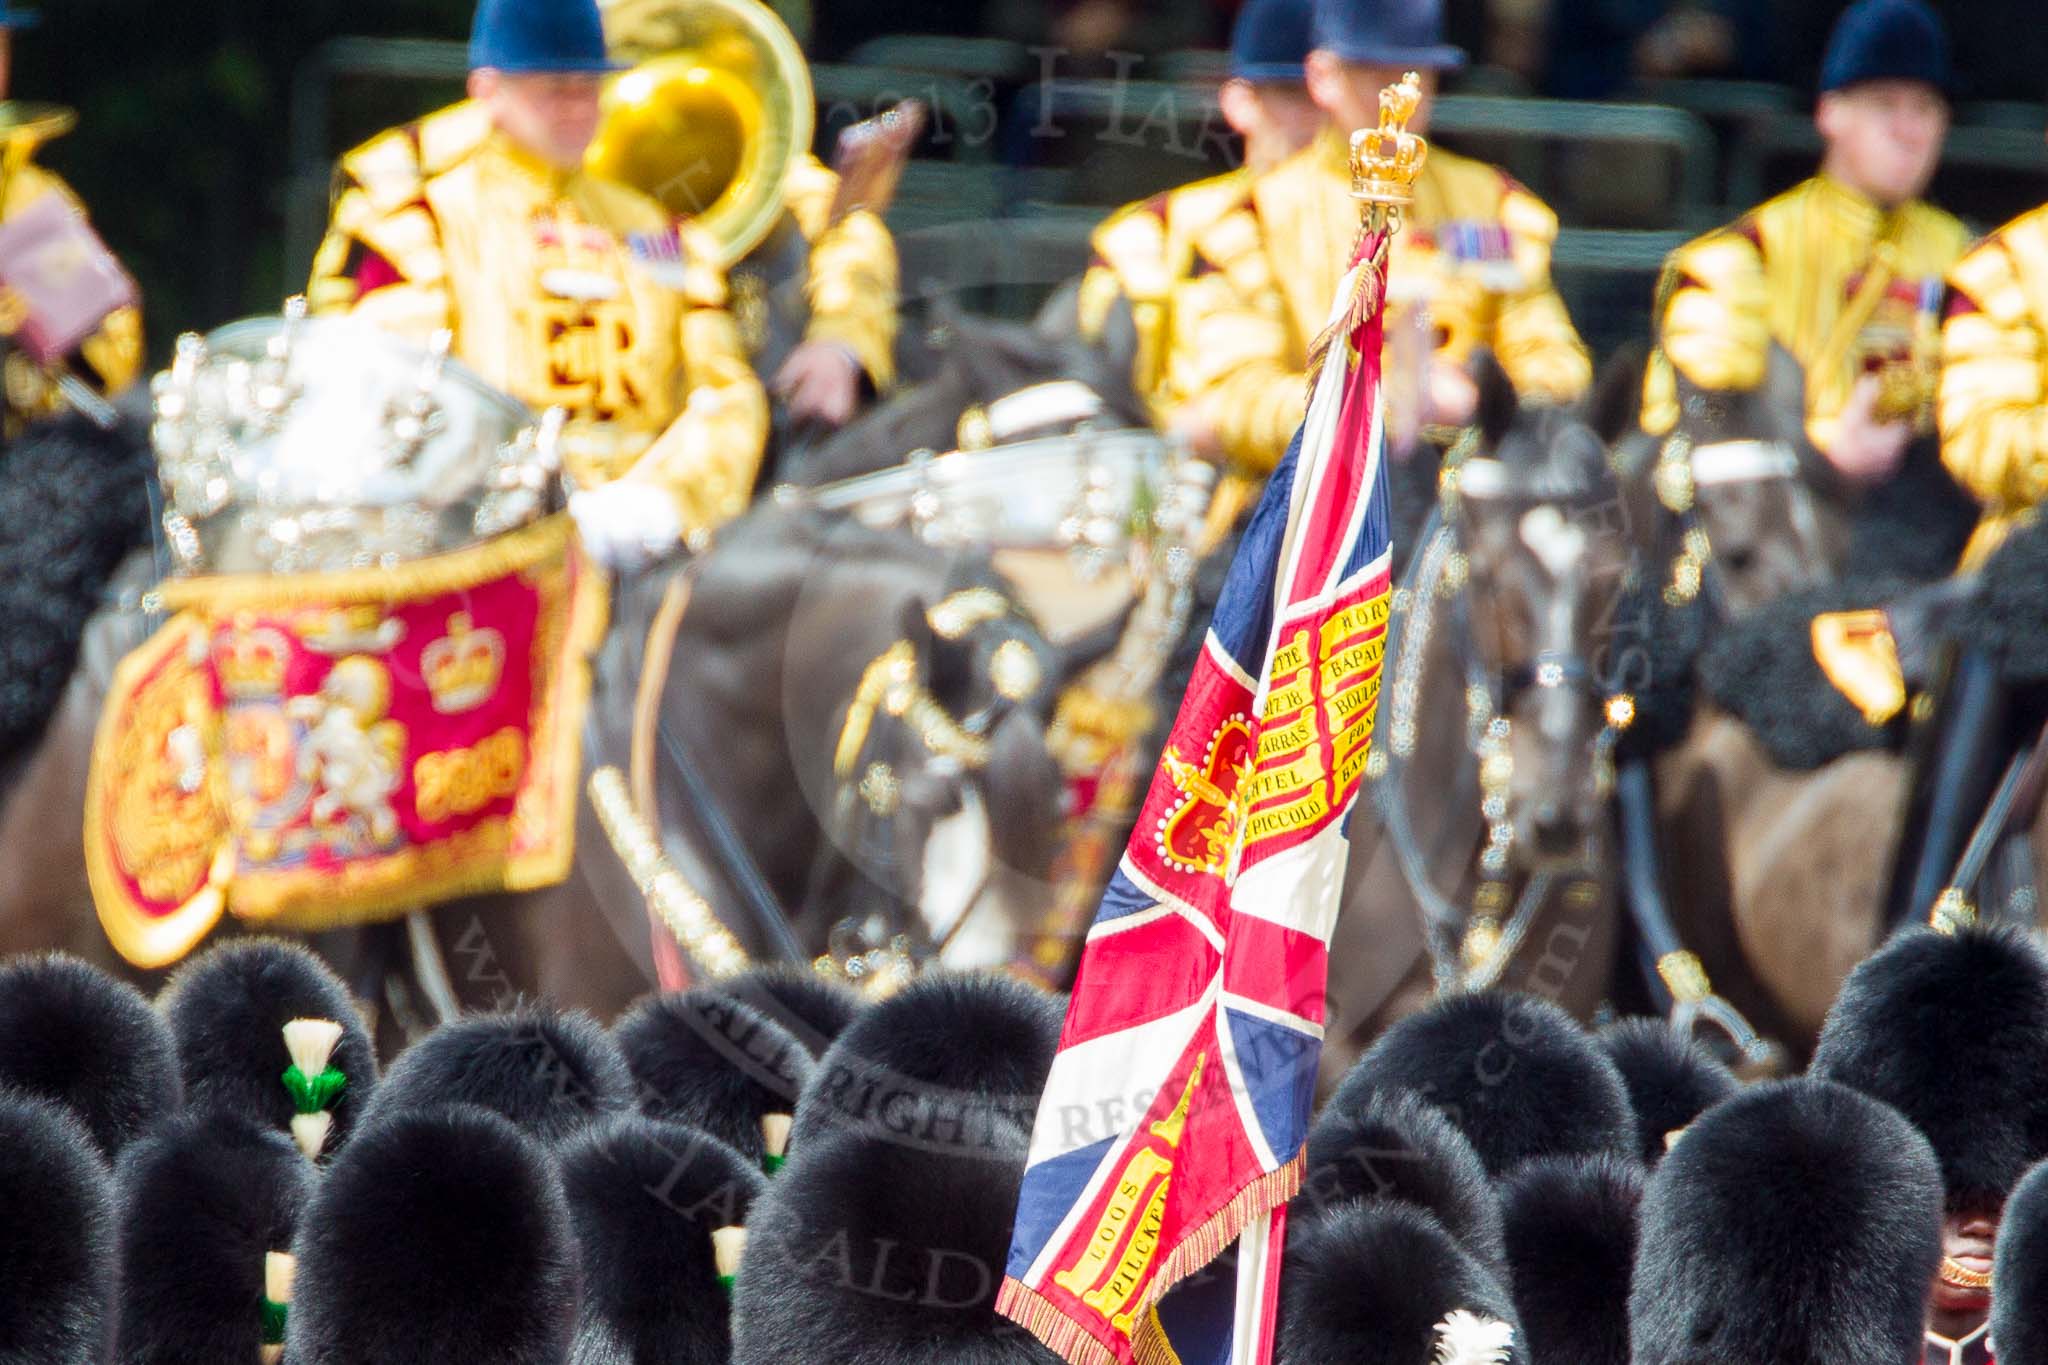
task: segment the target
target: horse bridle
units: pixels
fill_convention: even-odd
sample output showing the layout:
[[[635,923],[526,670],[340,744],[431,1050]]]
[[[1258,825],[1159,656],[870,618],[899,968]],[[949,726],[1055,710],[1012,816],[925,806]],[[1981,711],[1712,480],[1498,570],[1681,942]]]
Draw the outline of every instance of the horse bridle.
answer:
[[[1005,641],[991,654],[989,672],[993,695],[988,703],[964,718],[956,718],[919,678],[917,647],[908,638],[895,641],[866,665],[838,737],[834,755],[836,836],[821,847],[810,878],[814,892],[830,872],[832,854],[847,840],[858,839],[869,821],[885,827],[901,813],[901,782],[892,765],[881,760],[862,762],[874,747],[880,722],[895,721],[908,729],[919,750],[955,766],[963,792],[973,786],[991,758],[991,734],[1011,707],[1028,699],[1045,681],[1034,657],[1022,640]],[[1019,614],[1014,603],[991,587],[975,586],[951,594],[927,610],[927,623],[938,640],[960,640],[978,627]],[[941,954],[971,916],[964,911],[930,950]],[[971,910],[994,873],[987,869],[967,904]],[[889,952],[908,955],[907,936],[893,935]]]
[[[1797,479],[1797,459],[1779,441],[1737,440],[1698,445],[1682,429],[1673,431],[1661,445],[1652,481],[1658,501],[1673,518],[1679,533],[1679,546],[1672,557],[1662,594],[1668,606],[1680,609],[1704,595],[1708,610],[1717,621],[1727,621],[1732,614],[1715,559],[1712,542],[1699,510],[1698,489],[1703,484],[1749,480],[1784,479],[1793,485],[1792,513],[1799,535],[1816,544],[1820,536],[1809,492]],[[1731,464],[1711,477],[1702,477],[1698,469],[1698,455],[1709,451],[1721,453],[1719,463]]]
[[[1437,988],[1484,989],[1496,984],[1560,881],[1571,880],[1569,895],[1597,894],[1583,865],[1568,873],[1549,867],[1533,873],[1509,907],[1509,860],[1514,834],[1507,806],[1513,768],[1511,721],[1501,713],[1516,696],[1530,688],[1575,688],[1601,703],[1606,724],[1597,740],[1596,773],[1612,786],[1612,751],[1635,713],[1630,698],[1606,695],[1589,660],[1577,652],[1544,651],[1508,669],[1490,669],[1473,648],[1468,599],[1469,564],[1458,544],[1455,521],[1460,469],[1477,449],[1476,435],[1469,434],[1447,455],[1441,496],[1422,532],[1423,553],[1417,558],[1408,583],[1396,596],[1389,626],[1389,653],[1394,662],[1393,713],[1387,757],[1370,763],[1376,805],[1408,887],[1421,909]],[[1480,855],[1480,880],[1468,915],[1436,889],[1417,839],[1399,776],[1415,746],[1423,660],[1427,657],[1439,597],[1449,602],[1455,659],[1465,682],[1468,748],[1477,762],[1487,843]]]
[[[1721,1031],[1747,1060],[1760,1064],[1770,1057],[1771,1047],[1734,1005],[1715,992],[1700,957],[1685,947],[1663,901],[1657,868],[1648,760],[1638,760],[1621,782],[1619,806],[1623,837],[1623,874],[1638,932],[1653,959],[1654,972],[1671,996],[1671,1025],[1684,1036],[1692,1036],[1702,1022]],[[1797,461],[1781,443],[1765,441],[1722,442],[1700,448],[1723,453],[1713,477],[1701,478],[1692,441],[1681,429],[1673,432],[1660,447],[1653,482],[1658,501],[1675,520],[1681,539],[1661,592],[1667,606],[1682,610],[1704,596],[1703,608],[1715,623],[1727,622],[1732,614],[1708,533],[1698,510],[1699,484],[1747,479],[1783,478],[1794,482],[1793,514],[1799,533],[1818,540],[1810,494],[1797,481]]]

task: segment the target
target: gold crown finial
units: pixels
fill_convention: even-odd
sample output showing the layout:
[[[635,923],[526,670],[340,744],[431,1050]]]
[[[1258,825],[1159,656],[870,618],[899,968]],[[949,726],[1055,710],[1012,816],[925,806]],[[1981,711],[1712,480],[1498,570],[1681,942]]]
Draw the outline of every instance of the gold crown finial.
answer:
[[[1413,201],[1413,188],[1429,150],[1425,140],[1406,129],[1419,108],[1423,95],[1419,75],[1411,71],[1399,83],[1383,88],[1380,97],[1380,122],[1376,128],[1360,130],[1352,135],[1350,154],[1354,198],[1370,206],[1403,207]]]

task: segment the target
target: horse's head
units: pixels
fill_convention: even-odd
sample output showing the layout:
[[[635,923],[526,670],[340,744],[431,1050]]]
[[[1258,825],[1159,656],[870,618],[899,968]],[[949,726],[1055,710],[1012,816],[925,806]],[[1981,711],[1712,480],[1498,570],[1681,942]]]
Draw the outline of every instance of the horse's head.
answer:
[[[1494,857],[1527,869],[1577,858],[1602,822],[1611,774],[1612,720],[1604,672],[1614,611],[1633,557],[1625,509],[1606,461],[1606,442],[1577,410],[1519,404],[1504,377],[1491,365],[1482,365],[1482,412],[1474,454],[1455,466],[1453,524],[1468,579],[1467,703],[1480,747],[1481,780]]]
[[[1703,575],[1710,581],[1716,608],[1734,616],[1826,579],[1845,551],[1846,525],[1827,500],[1816,497],[1801,472],[1799,452],[1803,446],[1804,377],[1797,363],[1782,347],[1773,346],[1765,384],[1753,393],[1713,394],[1680,382],[1681,419],[1677,430],[1660,447],[1650,469],[1656,496],[1666,512],[1665,556],[1674,588],[1681,593],[1697,591]]]
[[[1150,426],[1150,416],[1132,388],[1131,368],[1137,342],[1127,307],[1117,311],[1099,339],[1084,339],[1073,320],[1072,290],[1057,294],[1033,323],[1015,323],[977,317],[940,298],[933,306],[927,337],[941,358],[935,375],[890,399],[817,448],[798,473],[801,483],[819,485],[896,466],[918,449],[938,452],[1065,433],[1090,425],[1103,428]]]

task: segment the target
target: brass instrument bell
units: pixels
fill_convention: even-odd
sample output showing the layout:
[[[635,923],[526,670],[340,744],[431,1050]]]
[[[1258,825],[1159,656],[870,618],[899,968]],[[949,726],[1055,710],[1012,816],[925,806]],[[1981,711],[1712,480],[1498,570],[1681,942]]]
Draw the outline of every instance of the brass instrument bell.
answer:
[[[615,58],[635,64],[607,85],[600,128],[585,160],[592,174],[641,189],[714,240],[726,267],[743,258],[769,234],[784,211],[784,186],[791,167],[810,150],[815,114],[808,69],[796,39],[775,12],[755,0],[613,0],[602,7],[608,44]]]

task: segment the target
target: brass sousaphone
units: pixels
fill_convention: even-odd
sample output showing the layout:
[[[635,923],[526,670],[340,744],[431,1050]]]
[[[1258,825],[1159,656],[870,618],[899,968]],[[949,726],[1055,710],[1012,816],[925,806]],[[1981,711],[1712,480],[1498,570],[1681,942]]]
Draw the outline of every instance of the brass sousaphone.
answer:
[[[796,39],[777,14],[756,0],[610,0],[602,6],[608,44],[615,58],[634,65],[610,83],[604,96],[602,126],[585,159],[593,174],[641,189],[717,241],[724,267],[739,261],[764,240],[784,211],[784,185],[793,163],[809,151],[814,129],[813,93],[805,60]]]

